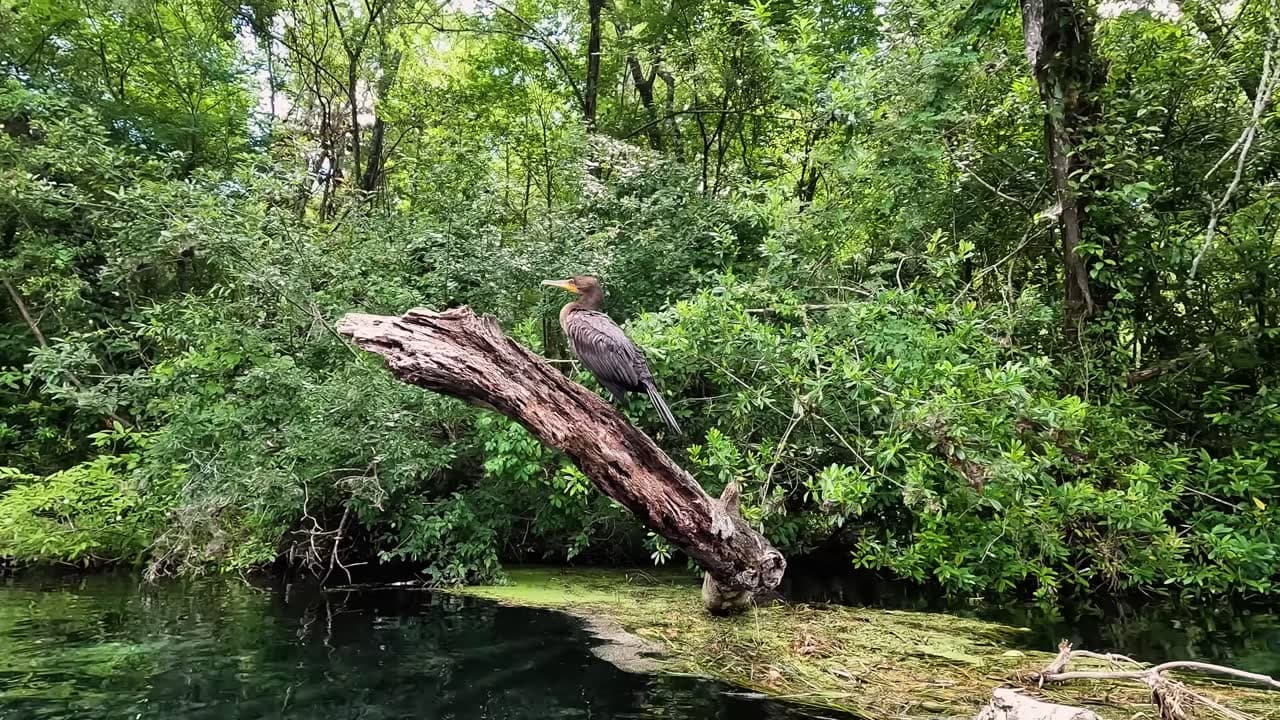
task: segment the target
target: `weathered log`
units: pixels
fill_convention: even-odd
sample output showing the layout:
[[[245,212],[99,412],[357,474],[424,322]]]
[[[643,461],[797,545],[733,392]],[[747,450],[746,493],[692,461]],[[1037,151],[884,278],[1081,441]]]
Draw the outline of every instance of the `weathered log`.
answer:
[[[540,357],[506,336],[491,317],[477,317],[468,307],[438,312],[417,308],[397,317],[351,313],[338,322],[338,331],[364,349],[382,355],[392,373],[400,380],[494,410],[520,423],[545,444],[563,451],[601,491],[639,517],[647,526],[693,558],[711,578],[717,610],[743,607],[742,599],[771,590],[780,582],[786,563],[780,552],[746,523],[733,507],[709,497],[692,477],[678,466],[647,436],[596,394],[566,377]]]
[[[1086,709],[1049,703],[1023,695],[1014,690],[1006,688],[997,688],[992,692],[993,697],[989,704],[975,716],[974,720],[1100,720],[1096,713]]]

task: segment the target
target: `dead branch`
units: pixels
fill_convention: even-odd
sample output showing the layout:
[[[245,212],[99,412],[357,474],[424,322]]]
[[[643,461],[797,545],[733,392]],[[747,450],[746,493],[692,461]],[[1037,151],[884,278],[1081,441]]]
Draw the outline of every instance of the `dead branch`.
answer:
[[[717,598],[736,598],[770,591],[779,583],[786,566],[783,556],[736,512],[737,503],[714,500],[648,437],[597,395],[578,384],[503,333],[491,317],[477,317],[468,307],[439,312],[414,308],[401,317],[349,314],[338,324],[338,331],[364,349],[384,356],[388,368],[400,380],[488,408],[517,421],[548,446],[563,451],[600,490],[635,514],[650,528],[696,560],[718,588]]]
[[[1215,171],[1235,153],[1237,161],[1233,178],[1219,200],[1208,198],[1210,206],[1210,216],[1201,248],[1194,258],[1189,276],[1193,279],[1197,276],[1200,266],[1212,247],[1220,214],[1228,205],[1240,185],[1251,147],[1261,127],[1261,119],[1280,80],[1280,62],[1275,62],[1274,54],[1280,43],[1280,31],[1273,10],[1267,44],[1263,58],[1263,67],[1249,122],[1238,139],[1204,177],[1207,181]]]
[[[1072,657],[1072,650],[1071,645],[1068,641],[1064,640],[1060,642],[1058,655],[1055,658],[1040,674],[1039,683],[1042,686],[1047,675],[1055,675],[1062,672]]]
[[[1064,640],[1060,645],[1058,656],[1042,671],[1030,675],[1037,685],[1078,680],[1126,680],[1140,683],[1150,688],[1152,701],[1159,709],[1164,720],[1187,720],[1189,707],[1199,704],[1231,720],[1242,720],[1244,716],[1191,689],[1185,683],[1169,678],[1166,673],[1173,671],[1189,671],[1204,674],[1222,675],[1251,682],[1272,690],[1280,690],[1280,682],[1269,676],[1219,665],[1195,661],[1171,661],[1149,667],[1124,655],[1101,654],[1071,649],[1070,643]],[[1124,666],[1139,666],[1135,669],[1066,671],[1069,661],[1082,658],[1101,660]]]
[[[1157,379],[1171,373],[1177,372],[1190,367],[1204,360],[1212,355],[1211,349],[1207,346],[1202,346],[1191,353],[1177,357],[1163,363],[1130,372],[1126,377],[1126,386],[1133,387]]]
[[[1075,671],[1042,674],[1042,679],[1046,682],[1055,682],[1079,679],[1107,680],[1114,679],[1136,679],[1145,680],[1150,676],[1176,670],[1184,670],[1202,673],[1219,674],[1253,682],[1274,690],[1280,690],[1280,682],[1268,676],[1244,671],[1224,666],[1192,661],[1174,661],[1139,670],[1119,671]]]

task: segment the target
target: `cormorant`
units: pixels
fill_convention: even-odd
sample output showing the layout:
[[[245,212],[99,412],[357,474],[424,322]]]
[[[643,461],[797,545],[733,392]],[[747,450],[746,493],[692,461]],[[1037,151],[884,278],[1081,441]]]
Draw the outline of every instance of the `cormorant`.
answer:
[[[651,372],[639,348],[608,315],[602,312],[604,292],[599,280],[592,276],[576,276],[566,280],[545,280],[543,285],[561,288],[580,296],[564,306],[559,315],[560,323],[574,354],[591,372],[617,403],[621,403],[628,392],[645,392],[664,422],[673,430],[680,434],[680,428],[658,391]]]

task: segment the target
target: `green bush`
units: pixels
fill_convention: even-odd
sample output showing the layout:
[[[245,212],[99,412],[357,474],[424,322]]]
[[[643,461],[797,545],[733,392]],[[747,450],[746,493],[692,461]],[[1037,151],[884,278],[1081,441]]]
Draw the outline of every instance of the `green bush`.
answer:
[[[60,563],[84,566],[111,564],[140,564],[148,558],[154,542],[170,520],[168,516],[183,476],[178,469],[142,480],[139,461],[147,440],[118,426],[112,431],[99,433],[99,440],[113,437],[114,441],[98,443],[135,445],[135,451],[99,456],[45,477],[25,475],[13,468],[0,468],[0,476],[10,484],[0,497],[0,557],[24,563]]]
[[[397,3],[376,14],[300,0],[283,24],[274,3],[73,4],[34,0],[0,37],[0,424],[0,555],[20,562],[147,563],[151,574],[285,567],[325,577],[352,563],[395,563],[439,584],[497,579],[502,561],[666,562],[675,552],[514,422],[401,383],[333,331],[342,314],[472,305],[540,354],[568,357],[544,279],[592,271],[605,279],[609,311],[640,342],[687,437],[655,433],[713,494],[734,479],[743,485],[746,515],[791,556],[837,548],[854,564],[963,595],[1057,596],[1098,591],[1277,594],[1280,286],[1275,103],[1253,118],[1258,60],[1274,39],[1274,8],[1254,2],[1229,10],[1230,32],[1211,42],[1210,14],[1119,10],[1096,22],[1087,117],[1073,117],[1080,171],[1070,180],[1086,208],[1081,247],[1099,310],[1081,327],[1065,324],[1062,233],[1045,148],[1045,103],[1026,57],[1019,13],[967,3],[621,3],[606,6],[595,121],[583,119],[585,5],[532,4],[512,13],[441,13],[443,32]],[[660,428],[647,399],[636,396],[622,409],[643,428]]]
[[[677,411],[704,441],[688,449],[697,476],[714,491],[733,478],[743,485],[747,515],[787,552],[797,555],[836,542],[851,551],[854,563],[963,594],[1031,592],[1042,598],[1096,587],[1130,590],[1166,587],[1185,593],[1270,593],[1278,576],[1276,510],[1267,504],[1277,489],[1275,442],[1221,457],[1167,443],[1132,400],[1090,401],[1060,391],[1063,378],[1051,359],[1018,347],[1011,332],[1044,310],[1032,297],[1010,309],[953,302],[944,294],[887,289],[816,308],[770,284],[725,277],[720,285],[634,325],[635,335],[650,351],[670,393],[699,398]]]

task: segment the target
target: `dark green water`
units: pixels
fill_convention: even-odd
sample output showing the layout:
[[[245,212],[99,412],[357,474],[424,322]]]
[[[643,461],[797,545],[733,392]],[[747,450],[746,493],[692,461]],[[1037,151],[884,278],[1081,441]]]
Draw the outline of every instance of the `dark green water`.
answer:
[[[279,592],[228,581],[147,585],[127,576],[25,576],[0,580],[0,720],[286,719],[323,720],[405,718],[545,718],[798,719],[834,716],[746,696],[720,684],[693,679],[626,674],[590,654],[594,641],[568,616],[410,590],[382,590],[353,593]],[[1280,616],[1255,608],[1178,609],[1157,603],[1050,614],[1024,606],[970,608],[940,607],[886,595],[860,599],[860,604],[934,609],[1010,622],[1032,629],[1022,636],[1023,647],[1050,651],[1063,636],[1090,650],[1123,652],[1144,660],[1201,659],[1280,676]]]
[[[126,577],[94,576],[82,578],[25,578],[0,580],[0,716],[3,720],[68,719],[88,720],[297,718],[304,720],[381,719],[546,718],[795,719],[831,716],[735,694],[723,685],[694,679],[626,674],[589,653],[592,641],[571,618],[551,612],[511,608],[423,592],[386,590],[344,594],[282,593],[250,588],[234,581],[148,586]]]

